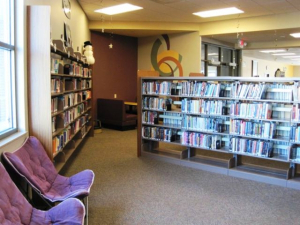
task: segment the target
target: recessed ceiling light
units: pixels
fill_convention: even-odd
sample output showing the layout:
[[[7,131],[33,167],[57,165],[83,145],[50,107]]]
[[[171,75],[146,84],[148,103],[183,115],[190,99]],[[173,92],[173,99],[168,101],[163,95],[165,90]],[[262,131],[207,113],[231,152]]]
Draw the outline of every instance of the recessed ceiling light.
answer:
[[[300,38],[300,33],[291,33],[293,34],[289,34],[295,38]]]
[[[195,15],[206,18],[209,17],[213,17],[227,15],[243,13],[245,12],[235,7],[229,7],[231,8],[226,8],[214,10],[205,11],[193,13]]]
[[[300,58],[300,56],[283,56],[283,58]]]
[[[143,9],[142,7],[141,7],[126,3],[118,5],[117,5],[101,9],[95,10],[95,12],[100,13],[106,14],[109,15],[113,15],[127,12],[132,11]]]
[[[274,50],[263,50],[259,52],[268,53],[275,53],[280,52],[284,52],[287,50],[281,49],[276,49],[278,50],[272,49]]]
[[[295,55],[295,53],[277,53],[275,54],[271,54],[277,56],[282,56]]]

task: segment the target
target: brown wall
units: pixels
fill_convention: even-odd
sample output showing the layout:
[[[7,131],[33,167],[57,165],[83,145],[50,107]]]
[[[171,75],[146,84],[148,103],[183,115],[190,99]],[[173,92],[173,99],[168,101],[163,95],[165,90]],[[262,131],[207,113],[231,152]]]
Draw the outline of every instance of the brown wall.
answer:
[[[115,94],[117,94],[117,99],[120,99],[130,101],[135,101],[137,90],[137,65],[138,39],[131,37],[117,35],[113,35],[99,32],[91,32],[91,40],[93,47],[93,54],[95,59],[95,63],[93,66],[93,91],[94,113],[94,118],[97,118],[96,105],[97,98],[104,98],[113,99]],[[109,43],[113,43],[113,49],[109,48]]]

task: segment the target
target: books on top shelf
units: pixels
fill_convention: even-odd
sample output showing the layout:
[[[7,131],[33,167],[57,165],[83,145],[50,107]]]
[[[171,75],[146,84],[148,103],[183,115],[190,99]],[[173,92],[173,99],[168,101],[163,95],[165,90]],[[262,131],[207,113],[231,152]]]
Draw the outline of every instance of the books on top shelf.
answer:
[[[239,99],[250,99],[261,100],[266,99],[284,101],[298,101],[300,94],[300,88],[298,84],[291,85],[287,84],[277,83],[268,83],[262,82],[258,83],[254,82],[242,82],[236,81],[229,83],[222,83],[218,81],[182,81],[179,83],[173,83],[169,81],[159,81],[143,82],[142,87],[142,94],[172,95],[174,93],[184,96],[199,97],[223,97]],[[173,92],[174,89],[179,89],[179,92]]]

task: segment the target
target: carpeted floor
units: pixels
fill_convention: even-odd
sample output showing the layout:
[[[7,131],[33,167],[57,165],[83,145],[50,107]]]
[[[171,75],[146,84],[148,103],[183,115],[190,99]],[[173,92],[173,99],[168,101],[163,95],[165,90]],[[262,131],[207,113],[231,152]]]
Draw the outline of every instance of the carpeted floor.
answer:
[[[119,131],[107,129],[102,129],[103,133],[95,134],[94,138],[89,138],[74,156],[64,170],[64,174],[69,176],[87,168],[92,169],[95,173],[95,179],[89,199],[89,225],[96,225],[202,225],[249,225],[263,224],[282,225],[300,225],[300,191],[257,182],[222,175],[166,163],[143,157],[136,158],[136,130],[124,131]]]

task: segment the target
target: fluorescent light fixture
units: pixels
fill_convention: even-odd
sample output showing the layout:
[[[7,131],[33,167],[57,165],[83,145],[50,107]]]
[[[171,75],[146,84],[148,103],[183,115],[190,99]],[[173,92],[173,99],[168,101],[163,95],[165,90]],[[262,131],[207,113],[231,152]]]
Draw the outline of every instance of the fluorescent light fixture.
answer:
[[[300,56],[283,56],[283,58],[291,58],[289,59],[296,58],[300,58]]]
[[[235,14],[243,13],[245,12],[235,7],[229,7],[231,8],[226,8],[214,10],[205,11],[193,13],[195,15],[206,18],[208,17],[212,17],[228,15]]]
[[[271,55],[278,56],[288,56],[295,55],[295,53],[275,53],[277,54],[273,54]]]
[[[291,59],[291,60],[300,61],[300,58],[293,58],[295,59]]]
[[[113,15],[127,12],[132,11],[143,9],[142,7],[136,6],[128,3],[124,3],[124,4],[117,5],[101,9],[95,10],[95,12],[100,13],[106,14],[109,15]]]
[[[219,54],[217,53],[208,53],[209,56],[217,56]]]
[[[300,33],[291,33],[293,34],[289,34],[295,38],[300,38]]]
[[[266,53],[275,53],[280,52],[284,52],[287,50],[281,49],[276,49],[278,50],[272,49],[274,50],[263,50],[259,52]]]

